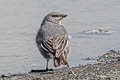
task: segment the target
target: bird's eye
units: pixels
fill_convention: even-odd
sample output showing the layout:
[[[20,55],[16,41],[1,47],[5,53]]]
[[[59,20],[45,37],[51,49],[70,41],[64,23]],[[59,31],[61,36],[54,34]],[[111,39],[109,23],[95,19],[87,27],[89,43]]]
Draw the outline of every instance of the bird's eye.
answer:
[[[52,17],[59,17],[59,15],[52,15]]]

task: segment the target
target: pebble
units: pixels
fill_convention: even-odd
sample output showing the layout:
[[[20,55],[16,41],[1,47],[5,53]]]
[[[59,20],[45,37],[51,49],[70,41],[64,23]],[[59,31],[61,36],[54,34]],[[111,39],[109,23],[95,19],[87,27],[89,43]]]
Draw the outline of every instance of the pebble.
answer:
[[[2,76],[1,75],[0,80],[120,80],[120,62],[116,60],[113,60],[117,58],[116,57],[120,56],[120,53],[116,52],[118,51],[111,50],[109,51],[103,55],[99,57],[99,60],[103,60],[104,63],[97,64],[99,63],[94,64],[80,65],[76,67],[73,67],[69,70],[66,68],[57,69],[53,71],[44,73],[32,73],[20,74],[16,74],[14,75],[10,74],[6,76]],[[114,58],[114,59],[111,58],[115,57]],[[114,61],[111,61],[112,60]]]

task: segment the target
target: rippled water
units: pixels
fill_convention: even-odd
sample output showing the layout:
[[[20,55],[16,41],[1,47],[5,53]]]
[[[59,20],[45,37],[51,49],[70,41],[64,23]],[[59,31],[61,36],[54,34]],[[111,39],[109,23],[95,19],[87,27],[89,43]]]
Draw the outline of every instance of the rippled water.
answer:
[[[69,16],[61,22],[65,25],[65,26],[67,30],[72,37],[70,41],[70,49],[69,62],[71,66],[75,66],[80,64],[84,64],[86,63],[80,60],[83,58],[85,58],[89,56],[96,56],[104,54],[106,51],[112,49],[119,50],[120,46],[120,36],[119,38],[120,30],[120,1],[118,0],[67,0],[0,0],[0,74],[6,74],[10,72],[12,73],[27,72],[31,70],[32,69],[41,69],[45,68],[45,64],[46,64],[45,60],[40,54],[36,46],[35,40],[35,36],[40,26],[40,24],[43,18],[47,13],[57,11],[68,14]],[[99,27],[105,27],[103,28],[111,27],[112,33],[109,35],[91,35],[81,34],[82,31],[90,30],[98,28]],[[50,66],[51,67],[53,67],[51,61]]]

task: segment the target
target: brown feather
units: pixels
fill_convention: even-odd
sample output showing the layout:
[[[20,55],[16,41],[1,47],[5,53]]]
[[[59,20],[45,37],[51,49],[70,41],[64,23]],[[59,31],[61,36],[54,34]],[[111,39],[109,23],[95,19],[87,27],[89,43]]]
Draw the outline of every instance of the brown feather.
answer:
[[[65,49],[67,45],[67,39],[66,41],[65,37],[56,37],[56,38],[48,40],[44,40],[43,42],[44,46],[48,49],[46,50],[50,50],[48,51],[55,56],[54,63],[55,68],[56,67],[61,65],[62,64],[67,64],[67,61],[65,55],[64,56]]]

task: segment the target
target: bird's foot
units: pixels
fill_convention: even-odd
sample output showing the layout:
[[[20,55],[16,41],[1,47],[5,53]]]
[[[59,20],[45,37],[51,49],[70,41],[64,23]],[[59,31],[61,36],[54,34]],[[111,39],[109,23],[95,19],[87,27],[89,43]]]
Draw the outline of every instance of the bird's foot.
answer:
[[[46,68],[46,71],[53,71],[52,67],[51,69]]]
[[[44,72],[51,71],[55,71],[52,69],[44,69],[42,70],[31,70],[31,72]]]
[[[46,71],[48,71],[48,68],[46,68]]]

